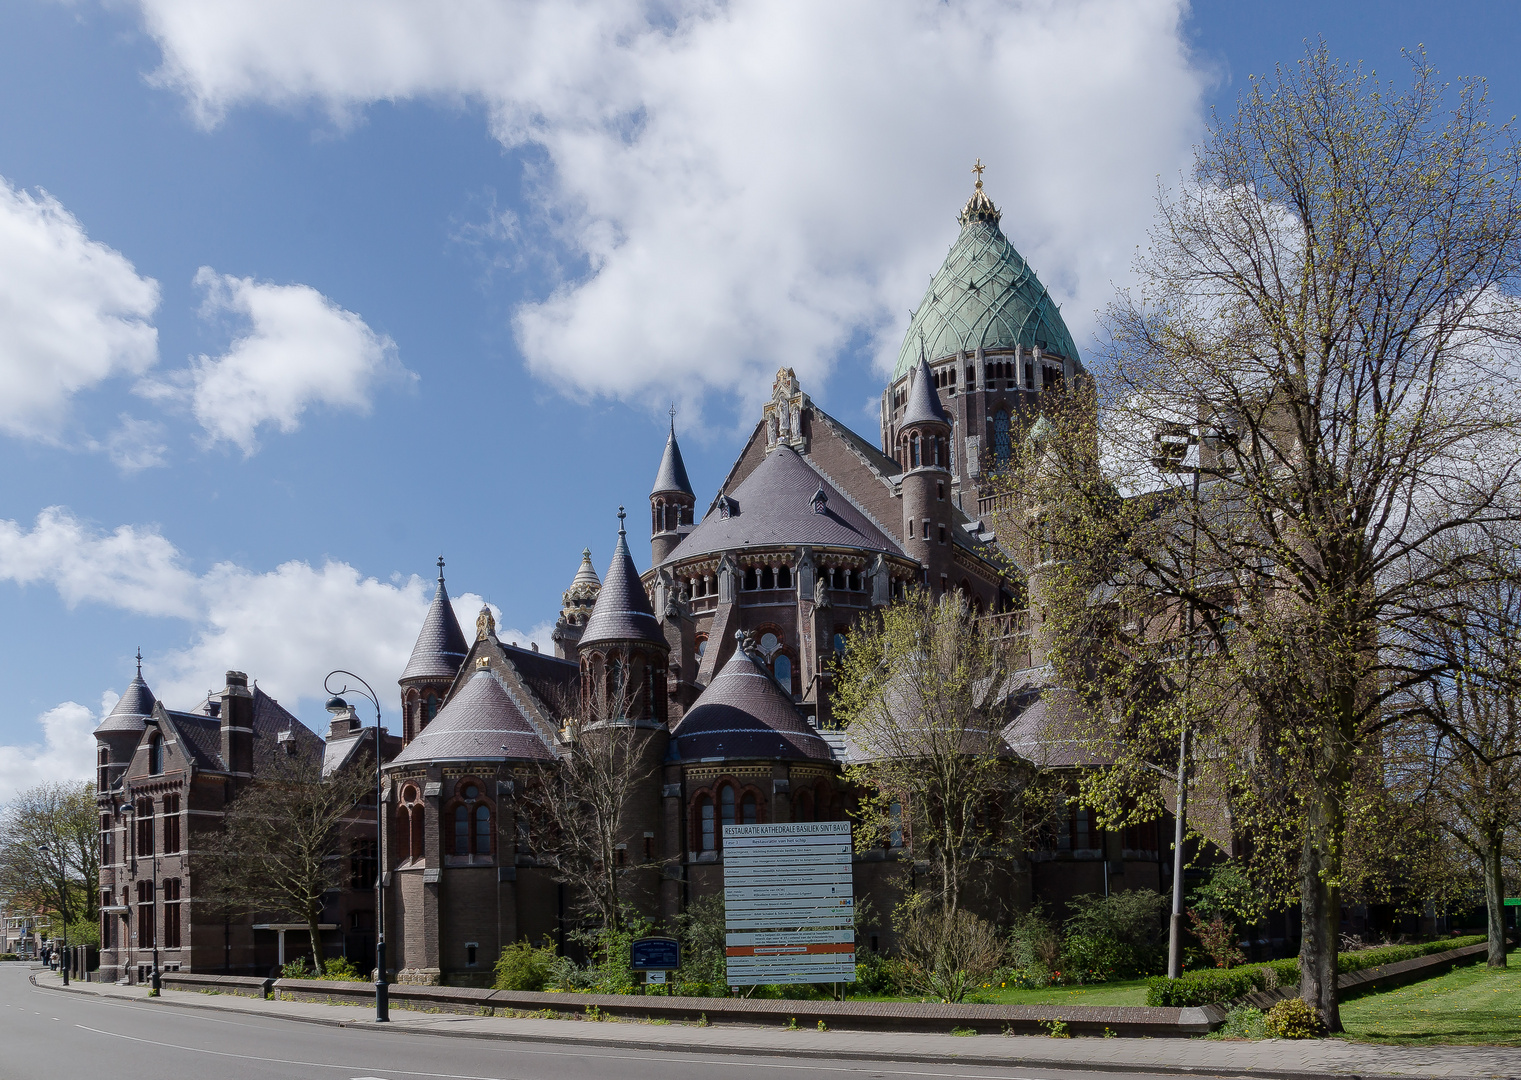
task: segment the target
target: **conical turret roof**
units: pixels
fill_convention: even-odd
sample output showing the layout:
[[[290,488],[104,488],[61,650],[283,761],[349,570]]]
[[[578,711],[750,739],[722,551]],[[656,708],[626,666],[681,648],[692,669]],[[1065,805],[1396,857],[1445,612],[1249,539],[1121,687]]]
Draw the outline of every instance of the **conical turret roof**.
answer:
[[[973,195],[958,216],[962,229],[914,314],[893,372],[894,381],[908,373],[924,350],[930,361],[983,349],[1039,348],[1078,363],[1078,352],[1057,306],[1031,268],[1003,234],[999,224],[1001,215],[983,190],[980,178]]]
[[[587,587],[595,589],[600,587],[601,583],[592,563],[589,548],[584,548],[581,563],[571,585],[572,590]]]
[[[623,510],[620,506],[620,527],[616,548],[580,642],[581,646],[604,641],[646,641],[665,646],[666,641],[652,610],[626,542],[626,531],[622,526]]]
[[[553,755],[542,737],[509,695],[498,678],[486,667],[472,675],[429,723],[390,764],[394,766],[420,762],[502,760],[551,760]]]
[[[680,493],[695,497],[684,464],[674,430],[674,420],[671,429],[651,494]]]
[[[934,385],[934,378],[922,353],[909,389],[905,411],[898,424],[903,427],[918,423],[935,422],[950,426],[951,422],[940,401],[938,393]]]
[[[401,679],[424,677],[453,678],[463,662],[469,648],[450,603],[443,575],[443,558],[438,559],[439,574],[436,591],[413,651]]]
[[[117,732],[140,732],[146,729],[146,720],[151,716],[156,699],[141,675],[141,655],[139,651],[137,673],[111,711],[94,731],[96,735]]]
[[[713,758],[749,758],[803,760],[830,760],[830,748],[822,736],[799,714],[790,697],[744,648],[738,648],[692,705],[672,734],[679,756],[684,759]]]

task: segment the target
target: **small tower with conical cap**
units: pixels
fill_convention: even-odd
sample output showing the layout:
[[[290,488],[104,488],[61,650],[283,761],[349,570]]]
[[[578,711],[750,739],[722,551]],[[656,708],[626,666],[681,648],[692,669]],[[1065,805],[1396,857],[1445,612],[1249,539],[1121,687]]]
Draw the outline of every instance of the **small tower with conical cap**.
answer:
[[[905,553],[918,559],[926,572],[925,583],[937,597],[950,586],[954,544],[951,493],[952,476],[949,458],[952,423],[941,403],[930,368],[922,353],[908,392],[908,399],[899,426],[897,455],[903,470],[901,482]]]
[[[620,526],[616,548],[578,646],[584,719],[654,721],[663,727],[667,719],[666,664],[670,649],[652,609],[627,545],[624,507],[619,507]]]
[[[558,658],[573,660],[577,657],[577,647],[601,589],[601,583],[592,564],[590,551],[588,547],[583,550],[581,563],[570,586],[562,595],[562,610],[551,635]]]
[[[664,563],[682,539],[694,526],[695,495],[689,481],[674,430],[674,414],[673,410],[669,436],[650,497],[652,516],[651,548],[653,565],[658,566]]]
[[[468,645],[457,620],[446,589],[443,571],[445,561],[441,555],[437,561],[438,572],[437,587],[410,659],[399,680],[401,688],[404,742],[410,742],[434,717],[467,654]]]
[[[137,669],[136,674],[115,705],[93,733],[97,741],[97,792],[105,793],[116,783],[129,764],[141,740],[153,711],[155,698],[142,677],[142,654],[139,648],[136,655]]]

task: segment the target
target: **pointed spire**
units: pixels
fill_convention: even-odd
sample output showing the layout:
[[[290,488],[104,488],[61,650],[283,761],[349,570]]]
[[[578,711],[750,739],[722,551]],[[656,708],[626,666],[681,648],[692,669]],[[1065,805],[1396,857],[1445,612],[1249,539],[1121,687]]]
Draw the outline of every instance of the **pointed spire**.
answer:
[[[982,174],[985,169],[979,158],[972,170],[977,177],[973,194],[958,216],[958,220],[964,227],[974,222],[989,222],[996,226],[1001,218],[1001,213],[994,205],[984,190]]]
[[[444,560],[441,555],[437,562],[439,573],[435,595],[431,603],[415,646],[401,679],[424,677],[451,678],[456,674],[469,649],[450,602],[443,575]]]
[[[136,674],[111,711],[96,729],[95,734],[139,731],[145,730],[147,718],[151,716],[156,699],[142,677],[141,666],[142,654],[139,646],[136,654],[137,666]]]
[[[942,405],[934,385],[934,379],[921,348],[920,358],[911,381],[905,412],[899,423],[901,428],[915,424],[936,422],[950,427],[951,422]]]
[[[624,519],[627,515],[621,505],[618,513],[620,524],[615,551],[580,642],[581,647],[599,641],[646,641],[666,647],[666,641],[651,607],[628,547]]]
[[[674,419],[672,419],[670,431],[651,494],[679,493],[695,497],[684,463],[674,430]]]

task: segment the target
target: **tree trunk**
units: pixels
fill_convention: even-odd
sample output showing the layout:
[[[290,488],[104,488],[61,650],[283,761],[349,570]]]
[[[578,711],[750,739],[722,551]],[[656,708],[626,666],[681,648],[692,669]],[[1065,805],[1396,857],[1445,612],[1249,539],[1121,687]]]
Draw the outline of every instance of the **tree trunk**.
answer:
[[[1299,996],[1317,1010],[1330,1032],[1341,1032],[1337,991],[1338,934],[1340,921],[1340,811],[1332,794],[1325,791],[1312,807],[1301,860],[1302,942],[1299,959],[1301,976]]]
[[[1506,940],[1504,921],[1504,887],[1501,861],[1503,833],[1488,837],[1488,846],[1484,854],[1484,882],[1487,911],[1488,967],[1507,967]]]
[[[321,952],[321,943],[318,919],[318,914],[308,912],[308,926],[311,949],[313,960],[313,967],[314,977],[319,977],[324,973],[325,967]]]

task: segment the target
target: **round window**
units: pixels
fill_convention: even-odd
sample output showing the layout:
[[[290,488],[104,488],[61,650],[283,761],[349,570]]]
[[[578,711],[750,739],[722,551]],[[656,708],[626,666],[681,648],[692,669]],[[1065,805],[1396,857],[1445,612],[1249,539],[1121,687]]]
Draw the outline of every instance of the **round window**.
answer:
[[[478,788],[474,785],[468,785],[464,792],[464,797],[468,799],[475,799],[478,795]]]
[[[760,643],[762,650],[769,654],[777,648],[779,642],[775,634],[768,632],[762,636]]]

